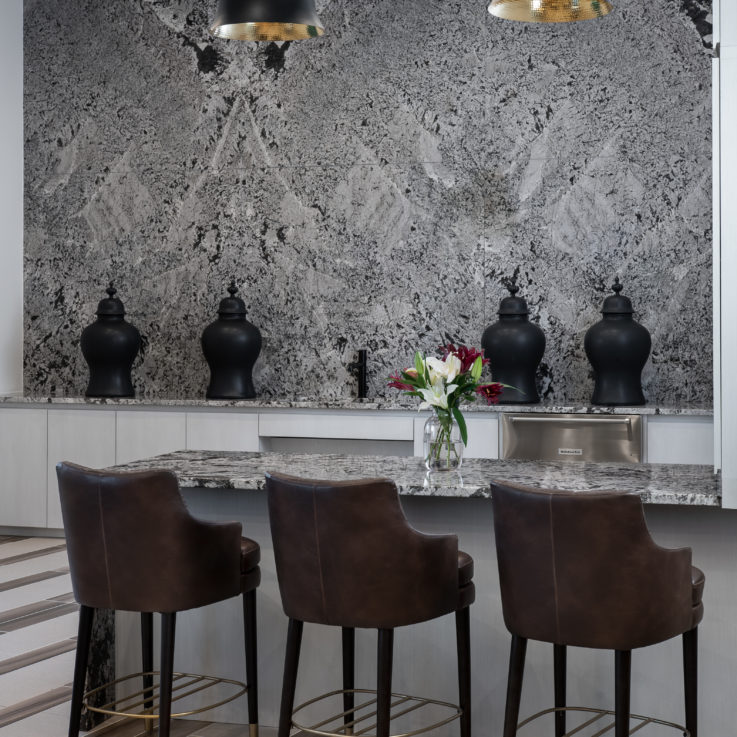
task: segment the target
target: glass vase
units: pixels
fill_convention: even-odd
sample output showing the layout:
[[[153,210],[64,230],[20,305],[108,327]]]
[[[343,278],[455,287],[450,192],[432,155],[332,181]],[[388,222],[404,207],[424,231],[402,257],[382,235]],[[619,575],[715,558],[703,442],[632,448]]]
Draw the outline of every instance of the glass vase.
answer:
[[[443,420],[434,414],[425,422],[423,440],[425,465],[429,471],[451,471],[459,469],[462,463],[464,445],[462,441],[459,427],[452,417]]]

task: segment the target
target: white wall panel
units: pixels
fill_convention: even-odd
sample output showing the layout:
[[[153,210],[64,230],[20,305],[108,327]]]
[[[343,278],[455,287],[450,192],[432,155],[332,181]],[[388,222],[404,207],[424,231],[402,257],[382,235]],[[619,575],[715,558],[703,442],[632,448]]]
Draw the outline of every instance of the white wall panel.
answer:
[[[714,457],[714,433],[712,417],[691,417],[649,416],[646,425],[647,441],[646,462],[653,463],[691,464],[711,465]]]
[[[342,438],[347,439],[382,440],[413,440],[413,419],[409,417],[365,413],[358,414],[294,412],[259,414],[259,434],[263,437]]]
[[[0,4],[0,89],[3,93],[0,108],[0,220],[2,224],[2,242],[0,246],[0,394],[20,394],[23,389],[22,367],[23,307],[23,40],[23,0],[3,0]]]

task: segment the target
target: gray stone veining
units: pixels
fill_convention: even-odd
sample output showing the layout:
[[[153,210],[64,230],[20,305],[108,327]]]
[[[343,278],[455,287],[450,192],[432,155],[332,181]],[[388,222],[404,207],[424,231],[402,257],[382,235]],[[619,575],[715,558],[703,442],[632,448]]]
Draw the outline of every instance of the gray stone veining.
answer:
[[[264,487],[264,472],[275,471],[306,478],[335,480],[386,477],[396,482],[400,494],[417,496],[472,497],[490,497],[489,481],[495,479],[537,487],[566,489],[574,491],[614,489],[638,493],[646,504],[721,506],[719,478],[709,466],[658,464],[621,464],[566,462],[540,462],[470,459],[464,460],[460,473],[446,473],[427,475],[421,458],[413,457],[373,456],[352,456],[331,454],[252,453],[194,451],[179,451],[117,466],[115,470],[169,469],[176,474],[182,487],[221,488],[239,490],[258,490]]]
[[[390,372],[409,364],[415,349],[432,351],[445,334],[477,346],[503,295],[502,279],[516,274],[535,320],[545,329],[548,345],[539,377],[544,398],[558,405],[584,405],[593,387],[582,343],[616,274],[654,340],[643,378],[646,395],[656,405],[711,401],[711,81],[709,0],[618,0],[614,12],[597,22],[548,25],[508,23],[488,16],[485,2],[398,0],[322,0],[319,10],[328,32],[319,40],[280,44],[253,44],[212,39],[206,31],[216,0],[144,0],[39,2],[25,0],[25,62],[25,391],[36,395],[83,394],[88,379],[78,340],[112,278],[133,322],[143,333],[144,348],[133,369],[140,397],[203,398],[208,374],[198,341],[233,276],[240,282],[250,318],[262,331],[265,346],[255,372],[256,388],[265,399],[296,395],[345,400],[356,391],[346,367],[358,348],[369,348],[369,395],[390,395],[383,382]]]
[[[167,407],[259,410],[286,409],[369,411],[417,411],[418,403],[399,396],[363,400],[351,399],[311,398],[303,397],[243,400],[171,399],[153,398],[125,399],[49,396],[23,396],[8,395],[0,397],[0,405],[23,405],[34,404],[127,407]],[[687,404],[672,406],[647,405],[636,407],[603,407],[588,405],[558,405],[548,402],[535,405],[486,405],[483,401],[473,404],[464,405],[463,412],[519,413],[524,412],[591,414],[615,414],[713,416],[713,407],[696,404]]]

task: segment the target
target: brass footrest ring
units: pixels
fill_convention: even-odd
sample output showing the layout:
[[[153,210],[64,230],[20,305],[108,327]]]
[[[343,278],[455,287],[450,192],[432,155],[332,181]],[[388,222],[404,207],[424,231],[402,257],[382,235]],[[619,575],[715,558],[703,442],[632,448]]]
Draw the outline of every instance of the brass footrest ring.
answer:
[[[517,725],[518,730],[533,721],[545,715],[563,712],[579,712],[590,713],[594,715],[590,719],[566,732],[562,737],[572,737],[581,733],[585,728],[590,726],[597,731],[586,737],[599,737],[613,730],[615,725],[613,721],[605,726],[594,724],[599,720],[606,716],[614,717],[616,713],[612,710],[607,710],[588,707],[560,707],[545,709],[529,717]],[[684,727],[675,723],[643,715],[630,714],[629,719],[639,722],[627,732],[630,736],[649,724],[656,724],[680,731],[684,737],[690,737],[690,732]]]
[[[332,691],[314,698],[296,707],[292,714],[292,725],[295,729],[322,737],[338,737],[368,735],[376,728],[376,706],[378,699],[375,690],[358,689]],[[391,693],[390,722],[404,715],[430,705],[448,709],[452,714],[425,727],[408,732],[390,735],[393,737],[411,737],[440,727],[460,717],[463,709],[452,703],[427,698]],[[319,701],[344,694],[363,694],[373,697],[346,710],[338,713],[309,726],[300,724],[293,718],[298,712]],[[340,724],[332,729],[327,729],[330,723],[342,720]],[[345,723],[345,717],[352,714],[352,719]]]
[[[102,685],[85,693],[83,698],[84,706],[90,711],[112,716],[121,716],[136,719],[154,720],[159,718],[160,686],[158,682],[143,688],[129,695],[101,705],[94,705],[90,703],[96,694],[110,687],[136,679],[141,679],[160,675],[158,671],[131,674]],[[247,691],[246,684],[230,679],[187,673],[174,673],[172,680],[172,704],[194,694],[199,693],[223,684],[234,687],[234,693],[202,707],[188,711],[172,712],[171,717],[177,718],[200,713],[233,701]]]

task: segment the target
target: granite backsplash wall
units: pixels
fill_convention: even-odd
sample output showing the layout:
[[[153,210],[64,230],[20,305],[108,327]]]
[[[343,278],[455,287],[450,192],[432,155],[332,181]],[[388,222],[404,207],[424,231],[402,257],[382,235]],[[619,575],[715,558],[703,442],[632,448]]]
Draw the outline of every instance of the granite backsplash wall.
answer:
[[[516,275],[535,318],[547,333],[547,347],[540,378],[543,396],[556,401],[587,401],[593,388],[582,342],[617,274],[653,338],[653,353],[643,376],[647,397],[661,403],[711,400],[711,173],[710,4],[691,0],[615,0],[615,11],[604,19],[574,24],[515,24],[490,17],[482,0],[326,0],[317,6],[327,30],[322,39],[282,44],[254,44],[211,39],[206,31],[215,0],[25,0],[25,387],[27,394],[82,394],[88,377],[78,340],[112,278],[145,345],[133,372],[140,397],[203,397],[208,375],[198,339],[235,276],[252,320],[265,337],[254,379],[261,396],[351,397],[356,385],[346,368],[358,348],[369,348],[369,394],[383,394],[388,372],[410,363],[415,348],[431,351],[445,334],[478,346],[484,327],[495,319],[504,279]]]

